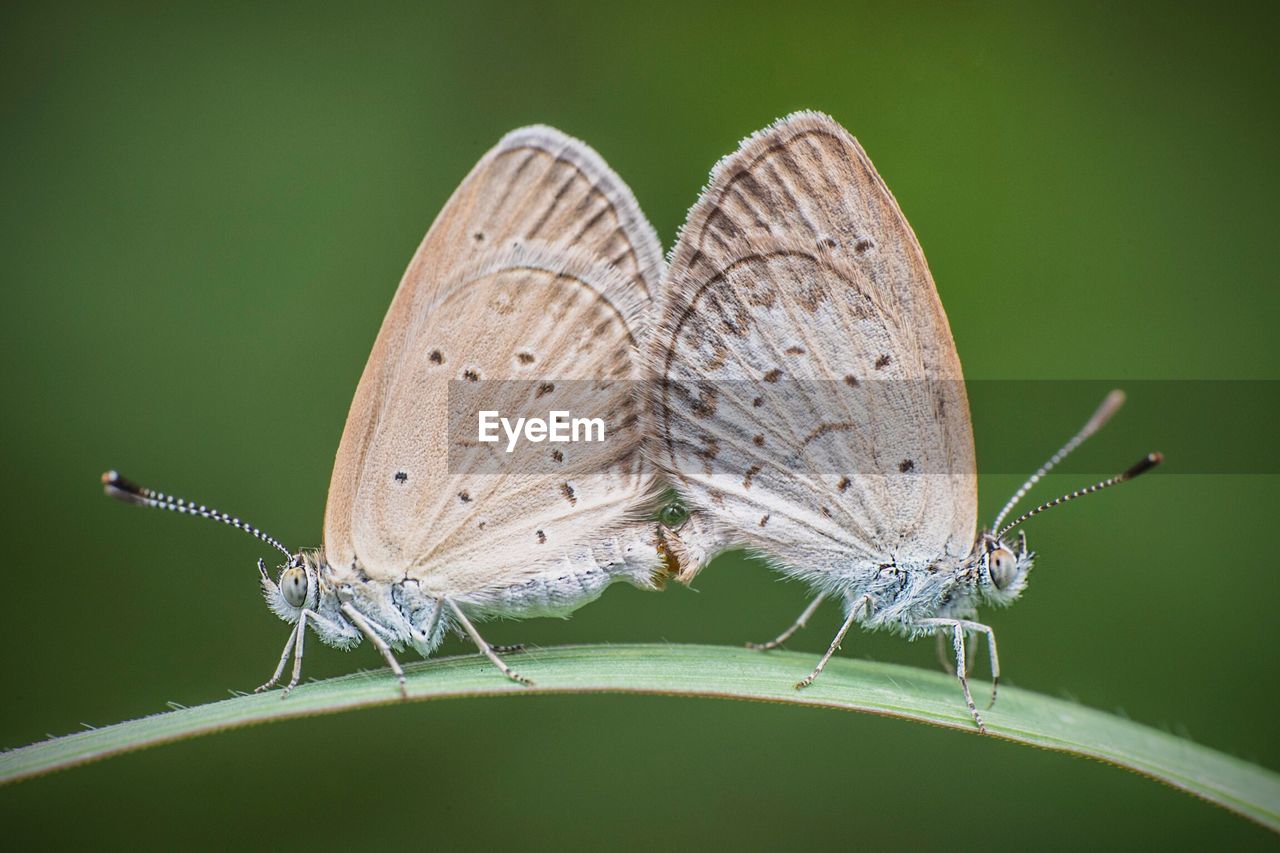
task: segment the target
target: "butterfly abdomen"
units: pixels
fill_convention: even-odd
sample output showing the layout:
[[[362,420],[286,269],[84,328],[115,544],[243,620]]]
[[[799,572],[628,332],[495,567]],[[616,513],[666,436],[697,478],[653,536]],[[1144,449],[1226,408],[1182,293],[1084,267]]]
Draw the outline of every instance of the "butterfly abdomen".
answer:
[[[468,612],[478,618],[511,617],[566,617],[577,609],[599,597],[609,585],[623,580],[642,589],[655,589],[664,569],[655,531],[650,534],[629,532],[606,538],[599,543],[568,548],[559,557],[533,568],[520,583],[500,584],[455,597]]]

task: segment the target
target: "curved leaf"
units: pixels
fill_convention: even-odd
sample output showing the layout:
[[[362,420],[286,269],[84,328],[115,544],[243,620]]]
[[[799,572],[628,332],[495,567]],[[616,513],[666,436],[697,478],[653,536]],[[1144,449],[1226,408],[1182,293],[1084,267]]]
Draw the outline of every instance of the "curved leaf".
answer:
[[[474,655],[424,661],[406,667],[410,700],[551,693],[632,693],[743,699],[861,711],[923,722],[977,734],[954,679],[942,673],[848,658],[834,658],[821,678],[803,692],[792,685],[813,663],[812,655],[784,652],[757,653],[740,648],[685,645],[620,645],[539,648],[518,656],[519,670],[536,682],[527,688],[504,679],[482,656]],[[990,736],[1101,760],[1162,781],[1280,832],[1280,774],[1140,724],[1063,700],[1008,687],[984,717]],[[237,697],[47,740],[0,754],[0,782],[11,782],[142,748],[235,727],[402,701],[393,679],[382,669],[302,685],[282,702],[279,691]]]

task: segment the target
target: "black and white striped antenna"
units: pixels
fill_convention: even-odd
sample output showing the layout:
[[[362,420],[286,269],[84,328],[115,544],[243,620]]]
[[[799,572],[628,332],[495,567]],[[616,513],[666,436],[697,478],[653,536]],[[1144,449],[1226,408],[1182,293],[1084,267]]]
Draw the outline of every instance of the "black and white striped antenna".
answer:
[[[1025,495],[1046,475],[1082,443],[1104,426],[1125,402],[1125,395],[1122,390],[1117,389],[1110,392],[1085,425],[1064,445],[1056,452],[1015,492],[1001,509],[991,526],[992,530],[999,529],[1002,522]]]
[[[1122,473],[1110,478],[1051,500],[1025,513],[994,534],[997,541],[1002,540],[1005,534],[1032,517],[1044,511],[1083,496],[1088,495],[1133,479],[1159,465],[1163,460],[1162,454],[1153,451]]]
[[[228,513],[137,485],[124,477],[113,469],[103,474],[101,479],[104,491],[108,496],[126,503],[189,514],[218,521],[243,531],[268,544],[285,555],[291,566],[296,562],[294,555],[272,536]]]

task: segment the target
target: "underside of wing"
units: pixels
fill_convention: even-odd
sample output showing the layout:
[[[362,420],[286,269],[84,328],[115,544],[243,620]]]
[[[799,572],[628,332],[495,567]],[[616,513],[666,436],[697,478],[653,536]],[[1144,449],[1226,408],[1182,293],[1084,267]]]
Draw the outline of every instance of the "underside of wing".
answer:
[[[533,243],[481,258],[444,289],[418,331],[365,460],[352,526],[358,564],[370,577],[415,577],[429,592],[460,593],[492,583],[510,584],[556,560],[559,554],[634,523],[651,491],[652,477],[640,456],[640,417],[631,382],[638,374],[632,356],[644,309],[619,272],[578,253]],[[592,441],[521,441],[513,449],[504,431],[492,442],[480,442],[479,412],[498,412],[510,422],[560,411],[605,422]]]
[[[450,442],[453,395],[449,382],[490,387],[508,403],[516,385],[541,380],[614,381],[620,389],[636,374],[632,358],[663,266],[659,243],[628,189],[593,150],[549,127],[532,127],[512,132],[484,157],[445,206],[406,271],[359,384],[338,451],[326,509],[325,552],[329,564],[383,578],[435,572],[447,562],[489,572],[494,560],[538,560],[539,531],[548,543],[553,530],[582,530],[584,525],[565,522],[576,512],[599,511],[599,531],[628,520],[651,483],[637,455],[638,427],[609,437],[611,457],[576,458],[566,452],[565,471],[461,454]],[[518,520],[534,524],[516,555],[493,545]]]
[[[660,298],[659,323],[645,351],[653,375],[654,458],[697,509],[709,515],[719,532],[788,564],[829,572],[857,560],[916,565],[966,554],[973,542],[977,498],[973,444],[961,369],[946,319],[922,252],[897,204],[852,136],[827,116],[801,112],[746,140],[736,153],[719,163],[681,233]]]

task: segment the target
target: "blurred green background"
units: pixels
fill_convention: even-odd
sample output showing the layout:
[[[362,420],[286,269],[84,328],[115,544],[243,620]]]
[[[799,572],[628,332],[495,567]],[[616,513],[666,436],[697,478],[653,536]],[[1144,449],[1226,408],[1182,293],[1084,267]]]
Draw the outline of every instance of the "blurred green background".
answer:
[[[510,4],[8,4],[0,11],[3,352],[5,630],[0,745],[8,746],[249,689],[268,676],[287,631],[262,605],[252,561],[267,549],[208,523],[132,510],[103,499],[97,478],[106,467],[244,515],[293,546],[318,544],[330,466],[356,381],[401,272],[436,212],[473,163],[508,129],[545,121],[590,142],[630,184],[668,246],[711,165],[744,135],[795,108],[823,108],[858,135],[906,211],[927,252],[970,378],[1277,379],[1277,28],[1262,10],[1227,3],[1120,8],[1118,4]],[[418,704],[240,731],[127,756],[0,791],[0,824],[11,847],[263,844],[293,849],[354,843],[457,849],[886,847],[1265,846],[1264,831],[1170,789],[1102,765],[893,720],[781,707],[654,698],[590,697]],[[1042,560],[1019,606],[990,616],[1010,682],[1126,714],[1277,769],[1275,476],[1180,475],[1174,458],[1165,473],[1051,514],[1028,530]],[[738,642],[772,635],[802,609],[806,592],[755,563],[728,556],[689,589],[650,595],[619,586],[566,622],[542,620],[490,626],[492,642]],[[1091,399],[1057,412],[1008,400],[974,413],[981,457],[989,465],[1046,454],[1087,415]],[[1077,466],[1108,474],[1150,448],[1183,414],[1137,397]],[[934,667],[933,644],[857,634],[844,653]],[[310,643],[307,674],[318,678],[380,663],[368,646],[347,655]],[[829,608],[790,647],[818,652],[839,621]],[[982,515],[989,518],[1019,478],[985,477]],[[1056,479],[1042,494],[1080,484],[1080,476]],[[1274,439],[1270,417],[1255,425],[1259,441]]]

